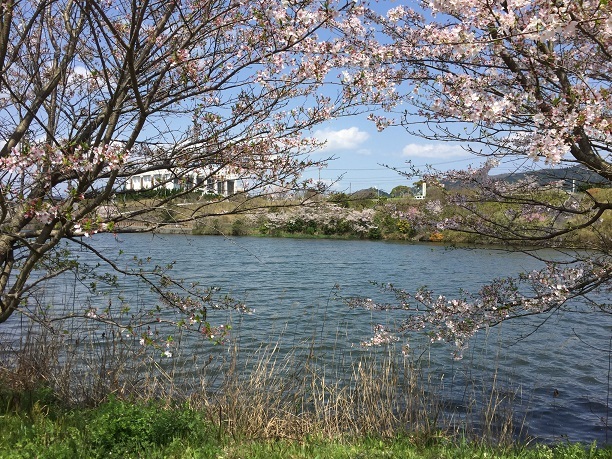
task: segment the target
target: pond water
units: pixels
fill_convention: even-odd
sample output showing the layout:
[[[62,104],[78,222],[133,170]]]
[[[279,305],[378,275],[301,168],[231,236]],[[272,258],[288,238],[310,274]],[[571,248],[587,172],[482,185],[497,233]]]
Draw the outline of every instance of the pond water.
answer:
[[[439,294],[457,295],[461,288],[472,292],[492,278],[513,275],[540,267],[539,261],[520,253],[509,253],[488,248],[450,249],[436,245],[395,242],[265,238],[134,234],[99,234],[91,242],[106,255],[125,263],[134,256],[147,257],[160,264],[176,261],[172,275],[216,287],[246,303],[255,312],[242,318],[234,317],[236,325],[234,333],[242,349],[256,349],[263,344],[281,339],[294,344],[317,341],[318,352],[333,354],[349,348],[359,353],[360,343],[371,336],[373,324],[396,320],[397,316],[348,308],[338,297],[360,295],[379,299],[385,296],[369,281],[390,282],[410,292],[426,285]],[[544,319],[509,322],[477,337],[463,359],[458,362],[452,359],[453,347],[442,343],[433,344],[428,352],[431,370],[452,382],[457,374],[483,381],[506,381],[520,393],[517,407],[520,416],[526,415],[525,424],[529,434],[544,439],[606,443],[612,434],[606,431],[609,411],[612,317],[588,312],[577,304],[575,310],[556,313]],[[141,286],[127,284],[122,287],[122,295],[129,301],[151,301]],[[459,407],[465,395],[465,390],[449,382],[447,398]],[[414,331],[407,339],[413,344],[426,341]]]

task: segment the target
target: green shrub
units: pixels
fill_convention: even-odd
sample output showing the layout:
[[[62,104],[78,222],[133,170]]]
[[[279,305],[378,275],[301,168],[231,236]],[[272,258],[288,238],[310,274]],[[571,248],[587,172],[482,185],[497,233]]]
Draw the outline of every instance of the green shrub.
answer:
[[[377,240],[382,238],[382,232],[380,228],[378,227],[373,227],[375,228],[370,228],[368,232],[368,239]]]
[[[243,219],[237,219],[233,221],[231,228],[231,234],[234,236],[243,236],[249,234],[249,230],[248,227]]]
[[[151,448],[169,445],[175,438],[199,436],[205,431],[203,422],[195,412],[185,409],[165,409],[159,406],[153,405],[132,404],[111,400],[99,409],[89,428],[90,440],[93,448],[99,456],[108,456],[121,457],[126,454],[132,454],[146,451]]]

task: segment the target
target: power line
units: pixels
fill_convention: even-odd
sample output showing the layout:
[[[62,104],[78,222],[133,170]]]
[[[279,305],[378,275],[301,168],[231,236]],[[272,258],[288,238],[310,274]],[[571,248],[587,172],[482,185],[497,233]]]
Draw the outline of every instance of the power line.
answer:
[[[452,160],[434,163],[427,163],[402,167],[388,167],[382,166],[374,168],[375,167],[367,168],[323,168],[323,170],[330,171],[376,171],[387,170],[391,171],[395,169],[400,170],[405,170],[410,169],[414,167],[422,167],[433,166],[457,163],[471,161],[469,160],[473,158],[464,158],[462,159]]]

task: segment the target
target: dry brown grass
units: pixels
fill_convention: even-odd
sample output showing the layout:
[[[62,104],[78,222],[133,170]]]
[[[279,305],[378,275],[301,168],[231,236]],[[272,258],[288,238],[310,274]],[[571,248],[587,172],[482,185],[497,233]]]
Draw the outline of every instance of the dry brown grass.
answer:
[[[16,345],[0,350],[3,357],[0,372],[3,385],[19,393],[42,386],[49,388],[56,397],[68,404],[95,405],[112,396],[132,400],[162,400],[169,404],[186,403],[205,412],[221,436],[257,438],[282,438],[298,440],[313,436],[330,438],[371,435],[390,437],[405,433],[418,440],[465,431],[470,421],[464,416],[460,421],[449,412],[442,396],[442,383],[428,371],[429,362],[420,361],[391,349],[342,358],[343,364],[332,363],[310,349],[284,349],[276,342],[248,354],[235,345],[228,349],[205,344],[200,350],[178,346],[172,359],[162,358],[160,350],[140,346],[133,337],[100,328],[66,334],[30,323]],[[486,393],[474,394],[480,398],[482,404],[474,404],[470,415],[490,439],[512,439],[511,396],[499,388],[496,381]]]

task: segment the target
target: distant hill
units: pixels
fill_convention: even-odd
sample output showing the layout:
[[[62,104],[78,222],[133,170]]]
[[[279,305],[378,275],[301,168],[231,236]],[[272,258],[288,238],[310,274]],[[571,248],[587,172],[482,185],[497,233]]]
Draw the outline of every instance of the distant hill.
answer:
[[[382,190],[373,187],[365,189],[359,190],[351,194],[351,198],[356,199],[375,199],[381,197],[390,197],[390,194]]]
[[[500,174],[491,177],[513,183],[528,177],[534,177],[538,183],[543,184],[559,181],[566,181],[566,186],[571,186],[574,180],[576,187],[582,188],[590,186],[595,186],[610,185],[609,181],[588,169],[583,166],[572,166],[567,168],[549,169],[544,169],[527,172]]]
[[[562,187],[569,191],[574,190],[579,191],[594,187],[608,187],[611,185],[609,181],[583,166],[578,165],[565,168],[547,169],[491,175],[490,177],[496,180],[514,183],[527,178],[533,178],[538,184],[543,185],[550,184],[554,182],[563,182]],[[455,189],[459,187],[465,186],[465,184],[457,182],[449,182],[443,181],[444,186],[448,189]]]

